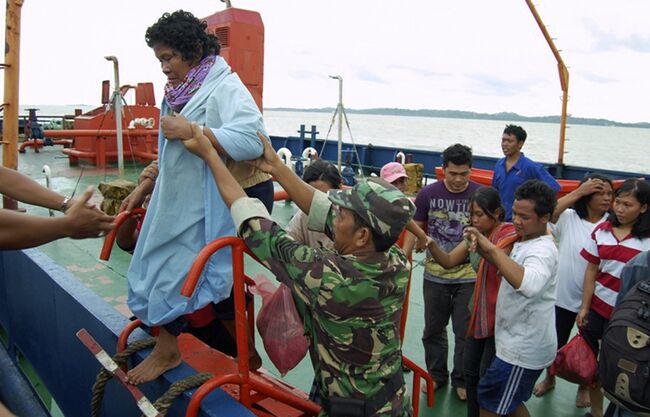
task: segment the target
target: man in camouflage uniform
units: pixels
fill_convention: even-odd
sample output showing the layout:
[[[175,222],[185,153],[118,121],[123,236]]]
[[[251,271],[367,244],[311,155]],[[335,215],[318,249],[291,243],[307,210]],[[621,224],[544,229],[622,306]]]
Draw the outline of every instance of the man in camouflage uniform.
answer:
[[[296,242],[272,219],[260,201],[248,198],[226,168],[216,151],[201,133],[200,128],[193,126],[194,138],[183,142],[189,150],[206,160],[217,182],[221,195],[229,207],[239,234],[259,259],[306,304],[313,321],[312,343],[316,346],[319,358],[315,379],[318,384],[322,408],[320,416],[341,417],[395,417],[412,416],[412,411],[403,378],[399,332],[401,310],[411,266],[401,249],[394,244],[414,212],[414,206],[399,190],[379,178],[360,183],[353,189],[331,191],[329,196],[306,184],[282,163],[266,138],[261,137],[265,145],[264,155],[256,162],[258,168],[273,175],[297,205],[309,215],[311,229],[324,232],[334,241],[334,250],[310,247]]]

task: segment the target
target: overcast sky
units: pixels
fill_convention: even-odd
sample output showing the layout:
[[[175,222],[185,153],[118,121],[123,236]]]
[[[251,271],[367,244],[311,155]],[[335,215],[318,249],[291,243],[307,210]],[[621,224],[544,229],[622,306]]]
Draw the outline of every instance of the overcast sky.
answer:
[[[451,109],[493,113],[507,110],[525,115],[560,114],[561,94],[555,61],[523,0],[410,0],[389,2],[382,0],[232,0],[235,7],[259,11],[266,26],[264,107],[335,107],[338,95],[337,82],[326,75],[339,73],[344,79],[344,105],[349,108],[394,107],[414,109]],[[154,1],[136,0],[86,1],[58,0],[25,0],[22,13],[21,66],[20,104],[97,104],[100,99],[100,80],[112,79],[112,65],[103,58],[106,54],[119,56],[122,84],[154,81],[158,102],[165,79],[151,50],[144,44],[144,31],[164,12],[183,8],[202,18],[224,8],[224,4],[215,0]],[[650,23],[650,0],[539,0],[537,7],[571,71],[569,113],[581,117],[597,117],[629,122],[650,121]]]

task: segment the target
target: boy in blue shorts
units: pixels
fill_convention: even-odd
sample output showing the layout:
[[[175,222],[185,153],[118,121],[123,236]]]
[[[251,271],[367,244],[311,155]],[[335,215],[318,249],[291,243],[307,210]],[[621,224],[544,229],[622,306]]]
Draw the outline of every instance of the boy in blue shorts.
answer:
[[[554,324],[555,282],[558,252],[552,236],[547,233],[547,225],[556,205],[555,191],[540,180],[530,180],[523,183],[516,191],[512,210],[513,216],[512,221],[520,238],[514,245],[509,255],[494,245],[475,228],[466,228],[465,235],[471,250],[477,250],[489,262],[497,266],[503,278],[497,299],[495,331],[496,357],[479,382],[478,395],[481,417],[504,415],[523,417],[530,416],[524,404],[530,397],[535,383],[542,371],[552,363],[556,354],[557,342]]]

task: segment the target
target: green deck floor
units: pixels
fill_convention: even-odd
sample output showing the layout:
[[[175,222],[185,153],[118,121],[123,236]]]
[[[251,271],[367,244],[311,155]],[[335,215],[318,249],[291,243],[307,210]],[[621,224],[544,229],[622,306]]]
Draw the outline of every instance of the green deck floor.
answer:
[[[42,251],[71,272],[81,281],[127,317],[131,315],[126,303],[127,288],[126,273],[130,259],[129,255],[115,247],[109,262],[102,262],[98,258],[103,241],[99,239],[83,240],[64,239],[41,247]],[[44,185],[45,179],[41,168],[46,164],[50,166],[52,174],[52,188],[61,194],[70,195],[74,189],[81,172],[80,167],[69,168],[67,158],[60,151],[60,146],[43,148],[39,154],[28,148],[26,154],[19,155],[19,170]],[[414,268],[406,337],[403,348],[405,355],[424,367],[424,357],[421,339],[423,329],[422,266]],[[542,398],[532,398],[527,404],[532,416],[565,417],[581,417],[586,410],[574,407],[576,386],[559,380],[556,388]],[[436,392],[436,405],[429,410],[421,397],[420,416],[465,416],[465,404],[457,399],[448,385]],[[77,191],[79,196],[88,185],[95,186],[102,181],[118,178],[117,168],[99,169],[88,167],[83,170]],[[312,373],[309,361],[306,357],[298,366],[285,377],[286,382],[307,391],[311,384]],[[276,202],[273,214],[280,224],[286,224],[295,211],[295,206],[283,202]],[[125,178],[135,180],[142,167],[127,160]],[[258,335],[257,345],[264,360],[264,366],[275,375],[280,375],[265,355]],[[248,275],[253,276],[264,269],[250,261],[246,266]],[[47,215],[47,209],[26,207],[31,214]],[[453,352],[453,336],[450,332],[450,353]],[[410,385],[411,373],[405,376]],[[101,198],[98,193],[95,197],[97,201]],[[256,308],[261,304],[256,299]],[[416,263],[421,257],[416,255]]]

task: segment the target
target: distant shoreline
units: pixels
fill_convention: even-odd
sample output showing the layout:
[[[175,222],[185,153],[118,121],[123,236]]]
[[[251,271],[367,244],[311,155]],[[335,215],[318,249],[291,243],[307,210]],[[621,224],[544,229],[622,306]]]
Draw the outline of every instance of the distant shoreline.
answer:
[[[415,110],[395,108],[373,108],[369,109],[345,109],[348,114],[362,114],[419,117],[447,118],[477,120],[495,120],[507,122],[534,122],[556,124],[560,124],[560,116],[524,116],[510,112],[502,112],[493,114],[454,110],[439,110],[425,109]],[[79,108],[85,111],[98,107],[97,105],[73,104],[71,105],[21,105],[19,113],[22,117],[27,114],[26,109],[31,107],[40,108],[39,115],[59,115],[72,114],[75,108]],[[598,118],[585,118],[568,116],[568,124],[579,125],[608,126],[617,127],[650,128],[650,122],[627,123]],[[335,107],[314,108],[269,107],[264,110],[322,113],[334,113]]]
[[[523,116],[515,113],[507,112],[496,113],[492,114],[453,110],[432,110],[428,109],[416,110],[393,108],[374,108],[370,109],[345,109],[348,114],[360,114],[383,115],[415,117],[428,117],[461,119],[494,120],[510,122],[532,122],[560,124],[560,116]],[[606,126],[641,128],[650,128],[650,122],[627,123],[619,122],[606,119],[573,117],[569,116],[567,122],[568,124],[583,125]],[[279,111],[311,112],[316,113],[333,113],[336,109],[331,107],[302,109],[298,108],[275,107],[273,108],[265,108],[265,110]]]

